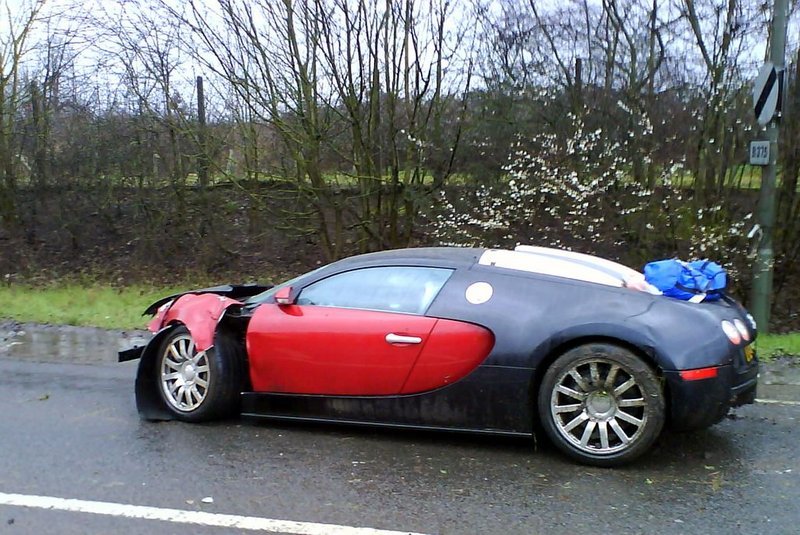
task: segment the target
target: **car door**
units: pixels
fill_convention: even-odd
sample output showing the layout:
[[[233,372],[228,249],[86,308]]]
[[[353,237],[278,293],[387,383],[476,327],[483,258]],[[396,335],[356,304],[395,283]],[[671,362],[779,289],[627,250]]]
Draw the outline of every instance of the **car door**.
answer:
[[[391,395],[400,393],[436,323],[437,319],[425,317],[424,313],[452,272],[448,269],[425,267],[394,266],[363,268],[336,274],[300,289],[296,302],[289,305],[265,304],[256,309],[248,327],[247,342],[253,391],[301,394],[351,395]]]

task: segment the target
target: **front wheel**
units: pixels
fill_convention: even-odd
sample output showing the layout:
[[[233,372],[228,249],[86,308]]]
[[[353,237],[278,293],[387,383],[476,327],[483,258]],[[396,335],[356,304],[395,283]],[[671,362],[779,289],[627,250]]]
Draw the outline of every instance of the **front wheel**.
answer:
[[[599,466],[613,466],[629,462],[644,453],[654,442],[663,428],[665,417],[664,395],[658,378],[652,368],[640,358],[628,350],[608,344],[590,344],[572,349],[558,358],[546,371],[539,389],[538,410],[543,428],[554,444],[568,455],[582,463]]]
[[[224,355],[214,347],[199,352],[192,337],[186,326],[178,326],[169,333],[160,346],[157,363],[156,378],[160,395],[167,409],[177,419],[193,422],[206,421],[232,414],[238,405],[241,383],[240,367],[233,360],[237,355]]]

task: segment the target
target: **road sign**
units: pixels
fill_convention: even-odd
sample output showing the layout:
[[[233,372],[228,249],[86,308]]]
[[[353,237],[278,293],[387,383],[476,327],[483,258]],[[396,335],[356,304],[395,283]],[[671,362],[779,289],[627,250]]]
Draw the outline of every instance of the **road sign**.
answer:
[[[780,111],[781,98],[782,94],[783,71],[778,71],[771,62],[766,62],[760,70],[754,85],[753,94],[754,111],[758,123],[763,126],[767,124],[775,116],[776,111]]]
[[[752,165],[758,165],[762,166],[769,165],[770,142],[768,141],[750,141],[749,162]]]

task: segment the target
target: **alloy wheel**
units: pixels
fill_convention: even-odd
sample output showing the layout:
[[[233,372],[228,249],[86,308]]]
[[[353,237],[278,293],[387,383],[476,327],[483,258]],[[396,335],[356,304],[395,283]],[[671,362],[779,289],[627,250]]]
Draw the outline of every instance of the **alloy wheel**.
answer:
[[[592,454],[613,454],[626,449],[633,445],[646,427],[648,419],[646,393],[630,371],[616,362],[602,358],[593,358],[580,361],[569,368],[557,378],[556,385],[551,394],[550,410],[557,430],[567,441],[580,450]]]
[[[197,351],[194,341],[189,334],[180,334],[170,340],[163,353],[160,366],[161,388],[166,400],[173,408],[183,412],[191,412],[197,409],[203,402],[207,396],[209,384],[211,380],[209,363],[206,351]]]

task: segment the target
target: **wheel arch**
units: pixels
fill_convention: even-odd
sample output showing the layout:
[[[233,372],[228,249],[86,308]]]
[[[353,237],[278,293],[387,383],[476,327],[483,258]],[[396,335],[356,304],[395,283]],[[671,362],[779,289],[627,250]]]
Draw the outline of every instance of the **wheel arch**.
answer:
[[[157,382],[158,352],[165,338],[178,327],[185,327],[193,337],[190,326],[176,319],[172,319],[152,337],[142,352],[138,366],[135,387],[136,407],[142,419],[153,421],[166,421],[175,419],[174,415],[169,411],[158,390]],[[226,358],[230,360],[230,365],[237,368],[236,372],[242,379],[240,390],[250,390],[249,367],[243,343],[240,339],[244,334],[244,329],[236,322],[229,319],[224,313],[215,330],[213,347],[217,347]]]
[[[135,391],[136,397],[136,407],[142,419],[153,421],[163,421],[179,419],[168,408],[159,390],[158,384],[159,350],[164,342],[177,328],[184,327],[191,337],[195,337],[189,326],[174,318],[153,336],[142,351],[136,375]],[[240,324],[234,321],[228,320],[223,316],[213,334],[213,343],[209,348],[216,348],[217,358],[227,361],[223,369],[232,371],[223,372],[228,378],[238,378],[225,395],[230,399],[249,389],[249,380],[247,353],[241,340],[244,330]],[[223,417],[238,412],[238,401],[230,401],[220,409],[215,409],[212,418]]]
[[[238,373],[242,381],[240,387],[241,391],[252,391],[246,338],[249,319],[228,313],[231,309],[224,311],[217,325],[214,336],[214,345],[225,359],[229,359],[232,365],[238,367]]]

